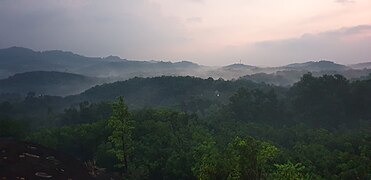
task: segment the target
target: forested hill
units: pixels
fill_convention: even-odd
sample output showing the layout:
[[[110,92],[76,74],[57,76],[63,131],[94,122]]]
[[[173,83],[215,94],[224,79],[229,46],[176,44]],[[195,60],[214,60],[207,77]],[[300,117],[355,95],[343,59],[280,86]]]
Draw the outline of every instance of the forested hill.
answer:
[[[125,128],[130,150],[125,151],[130,155],[125,176],[142,179],[162,179],[166,177],[170,179],[225,179],[225,177],[237,177],[237,179],[369,179],[371,175],[369,170],[371,166],[370,122],[371,118],[371,80],[350,81],[340,75],[327,75],[316,77],[306,73],[297,84],[285,88],[253,83],[245,80],[231,81],[182,77],[135,78],[130,80],[97,86],[86,91],[82,94],[68,97],[36,96],[29,95],[22,101],[0,103],[0,137],[12,137],[42,144],[79,158],[84,161],[94,161],[98,167],[102,167],[114,172],[122,172],[122,168],[117,168],[122,162],[121,151],[117,151],[117,146],[113,146],[117,141],[113,138],[117,131]],[[114,102],[118,96],[124,97],[125,101],[121,100]],[[115,122],[123,118],[125,122]]]
[[[31,92],[37,95],[57,95],[62,96],[76,94],[80,93],[85,90],[92,87],[97,84],[100,84],[103,80],[103,79],[88,77],[76,74],[58,72],[50,71],[32,71],[34,72],[29,72],[17,74],[9,77],[5,79],[0,80],[0,93],[18,93],[24,95]]]
[[[283,66],[283,68],[285,68],[288,70],[301,70],[314,71],[318,72],[319,71],[341,71],[346,70],[351,68],[347,66],[335,63],[334,62],[321,60],[317,62],[311,61],[303,63],[296,63]]]
[[[134,78],[129,80],[100,85],[92,88],[78,95],[66,97],[66,101],[77,102],[88,101],[92,102],[111,101],[120,96],[124,96],[129,106],[133,108],[152,107],[177,107],[184,106],[190,103],[195,103],[218,104],[226,102],[230,96],[240,88],[246,88],[257,89],[255,88],[269,89],[274,87],[267,85],[254,83],[246,80],[226,81],[222,79],[214,80],[211,78],[207,79],[203,79],[189,76],[185,77],[180,77],[162,76],[164,77],[144,78]]]
[[[0,102],[0,137],[12,137],[38,143],[74,156],[83,161],[96,162],[96,166],[132,179],[251,179],[255,180],[266,179],[370,179],[371,155],[370,133],[371,113],[371,80],[350,81],[340,75],[327,75],[316,77],[306,73],[297,84],[285,88],[253,83],[245,80],[230,81],[181,77],[136,78],[126,81],[97,86],[79,95],[64,98],[48,96],[28,96],[21,102]],[[62,111],[55,111],[57,106],[68,107]],[[127,149],[122,148],[123,136],[126,143]],[[0,163],[5,162],[1,153]],[[77,106],[68,106],[75,102]],[[122,152],[128,156],[123,158]]]
[[[313,76],[320,77],[324,75],[331,75],[340,74],[350,80],[369,79],[371,76],[371,69],[348,69],[340,71],[314,71],[312,72],[307,70],[293,69],[292,70],[288,70],[278,71],[274,73],[257,73],[240,77],[239,79],[243,79],[248,80],[259,83],[264,83],[271,84],[279,86],[291,86],[295,83],[299,81],[302,76],[310,72]]]

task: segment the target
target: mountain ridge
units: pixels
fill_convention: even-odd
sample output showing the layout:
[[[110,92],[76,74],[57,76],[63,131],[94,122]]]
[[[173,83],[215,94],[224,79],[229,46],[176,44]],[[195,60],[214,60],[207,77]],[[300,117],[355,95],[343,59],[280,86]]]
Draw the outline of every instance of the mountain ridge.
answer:
[[[262,67],[238,63],[217,67],[200,65],[193,62],[184,60],[176,62],[151,60],[147,61],[132,60],[124,59],[118,56],[96,57],[88,57],[71,52],[58,50],[42,51],[35,51],[31,49],[20,47],[9,47],[11,48],[0,49],[0,79],[4,80],[16,74],[32,72],[48,71],[66,73],[70,73],[100,79],[100,81],[87,81],[80,78],[81,84],[97,85],[104,82],[122,81],[137,77],[177,76],[191,76],[203,78],[207,78],[211,77],[215,79],[223,78],[229,80],[242,78],[256,82],[262,82],[270,84],[287,86],[297,82],[304,73],[311,72],[317,75],[326,74],[341,74],[351,79],[368,76],[371,68],[371,62],[348,65],[348,66],[325,60],[296,63],[275,67]],[[66,94],[57,93],[59,95],[69,95],[73,92],[74,86],[66,85],[70,87]],[[65,79],[67,84],[71,84],[71,77],[65,74]],[[33,87],[25,82],[18,85],[21,87]],[[41,77],[31,80],[37,84],[36,79],[43,79]],[[34,88],[21,88],[27,90],[34,90]],[[83,91],[80,88],[77,92]],[[55,81],[50,83],[55,85]],[[53,89],[51,92],[56,93]],[[44,76],[48,76],[46,72]],[[2,87],[5,89],[10,87]],[[40,91],[44,93],[47,91]],[[45,85],[40,86],[47,87]]]

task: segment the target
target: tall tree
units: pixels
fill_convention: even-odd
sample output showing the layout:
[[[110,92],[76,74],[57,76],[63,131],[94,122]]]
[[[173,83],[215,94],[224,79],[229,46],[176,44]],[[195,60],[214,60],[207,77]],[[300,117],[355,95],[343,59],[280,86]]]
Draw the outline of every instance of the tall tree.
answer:
[[[111,142],[113,147],[112,150],[116,156],[120,163],[116,166],[123,169],[124,176],[128,171],[128,160],[133,150],[132,132],[134,128],[127,105],[124,102],[124,97],[119,97],[117,101],[113,105],[113,111],[111,116],[108,122],[109,127],[112,128],[112,133],[109,137],[109,141]]]

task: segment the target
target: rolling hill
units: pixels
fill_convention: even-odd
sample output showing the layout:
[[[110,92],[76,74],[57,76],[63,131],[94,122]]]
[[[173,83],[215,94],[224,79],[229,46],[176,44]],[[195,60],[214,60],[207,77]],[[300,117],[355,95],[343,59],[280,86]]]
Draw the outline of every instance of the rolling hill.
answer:
[[[354,69],[371,69],[371,62],[366,62],[364,63],[352,64],[348,66]]]
[[[128,80],[105,84],[94,87],[80,94],[66,97],[65,100],[68,102],[74,102],[76,103],[86,101],[95,102],[116,100],[115,99],[120,96],[124,96],[127,103],[131,108],[156,107],[172,107],[182,105],[179,103],[184,103],[183,105],[194,103],[193,101],[221,103],[222,102],[226,102],[232,94],[242,87],[247,87],[252,89],[265,87],[269,89],[272,87],[254,83],[250,81],[230,81],[206,79],[191,77],[176,77],[162,76],[164,77],[144,78],[135,78]]]
[[[202,66],[188,61],[172,62],[157,61],[153,60],[147,61],[133,61],[114,56],[109,56],[104,58],[98,57],[87,57],[69,52],[61,51],[57,50],[40,52],[25,48],[19,47],[10,47],[12,48],[0,49],[0,80],[16,74],[36,71],[36,73],[27,74],[32,80],[26,85],[27,81],[21,81],[16,85],[17,80],[13,76],[7,80],[2,80],[2,86],[0,92],[16,92],[35,91],[39,93],[46,93],[54,95],[69,95],[74,93],[78,93],[98,83],[90,78],[82,78],[82,76],[95,77],[109,82],[126,80],[136,77],[180,76],[193,76],[205,79],[209,77],[216,79],[222,78],[228,80],[241,78],[250,80],[258,83],[263,82],[270,84],[288,86],[298,81],[303,74],[311,72],[315,75],[332,74],[341,74],[350,79],[358,78],[368,76],[370,70],[365,68],[371,67],[370,63],[364,63],[351,65],[347,66],[329,61],[311,61],[303,63],[296,63],[278,67],[260,67],[242,64],[235,64],[219,67]],[[55,81],[47,81],[42,76],[49,76],[49,73],[39,73],[42,71],[51,71],[60,72]],[[66,78],[66,83],[58,83],[61,79]],[[68,73],[77,75],[68,77]],[[19,78],[28,79],[23,76],[16,76]],[[64,72],[67,77],[60,77]],[[37,78],[43,81],[37,83]],[[76,85],[73,89],[70,84]],[[76,82],[81,82],[81,84],[76,84]],[[36,88],[38,86],[44,88]],[[52,84],[47,85],[48,82]]]
[[[303,63],[296,63],[287,65],[282,67],[283,69],[290,70],[298,70],[315,71],[343,71],[349,69],[351,69],[350,68],[344,65],[338,64],[330,61],[326,61],[322,60],[323,61],[311,61]]]
[[[29,72],[17,74],[9,77],[5,79],[0,80],[0,93],[13,93],[26,94],[30,92],[33,92],[38,95],[41,94],[56,95],[63,96],[75,94],[79,93],[85,90],[103,82],[103,79],[93,78],[75,74],[59,72],[51,71],[32,71],[34,72]]]

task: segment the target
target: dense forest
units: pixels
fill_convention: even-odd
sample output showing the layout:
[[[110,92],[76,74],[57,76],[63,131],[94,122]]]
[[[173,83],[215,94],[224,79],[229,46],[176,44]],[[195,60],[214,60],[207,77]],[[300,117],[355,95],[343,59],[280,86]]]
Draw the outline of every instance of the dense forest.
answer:
[[[90,162],[103,171],[114,174],[126,179],[306,179],[371,179],[371,79],[351,81],[340,75],[325,75],[318,77],[306,73],[292,87],[281,87],[248,81],[243,79],[230,81],[187,77],[177,77],[135,78],[125,81],[97,86],[78,95],[63,97],[40,95],[31,92],[24,98],[15,94],[4,94],[0,96],[0,137],[10,137],[20,140],[35,142],[58,150],[76,157],[84,162]]]

